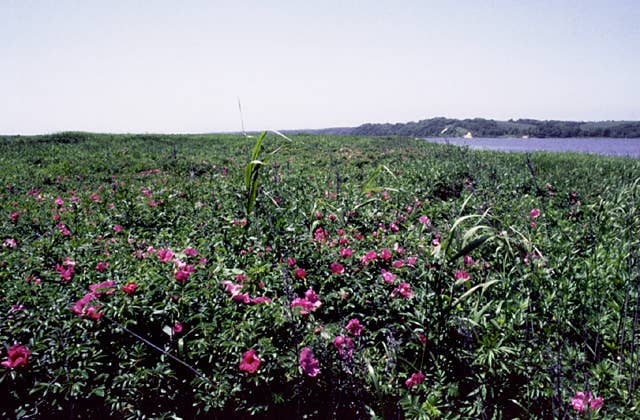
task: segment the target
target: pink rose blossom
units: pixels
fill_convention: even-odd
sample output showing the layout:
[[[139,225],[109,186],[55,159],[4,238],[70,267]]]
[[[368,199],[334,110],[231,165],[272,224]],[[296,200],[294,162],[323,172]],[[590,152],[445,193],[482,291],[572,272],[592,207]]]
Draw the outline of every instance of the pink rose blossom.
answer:
[[[55,269],[57,271],[64,282],[69,282],[73,278],[73,274],[74,266],[72,265],[64,265],[56,264]]]
[[[103,294],[108,295],[114,293],[115,289],[115,281],[106,281],[104,282],[90,285],[89,287],[90,291],[98,297]]]
[[[424,376],[422,373],[418,372],[412,374],[411,377],[406,380],[405,385],[409,388],[421,384],[424,380]]]
[[[529,215],[531,219],[535,220],[540,216],[540,212],[537,208],[533,208],[530,212]]]
[[[352,340],[350,337],[342,336],[336,336],[333,342],[333,344],[342,359],[346,360],[350,360],[352,358],[353,354],[354,345]]]
[[[199,255],[198,251],[193,248],[189,247],[184,250],[184,254],[187,256],[194,257]]]
[[[397,260],[393,261],[392,266],[392,267],[396,268],[400,268],[404,266],[405,263],[403,259],[399,259],[401,260]]]
[[[8,352],[8,359],[0,363],[1,365],[6,367],[10,369],[14,369],[20,366],[24,367],[27,366],[30,352],[24,345],[20,345],[16,344],[9,348]]]
[[[454,275],[454,278],[457,280],[461,280],[466,281],[470,279],[470,275],[465,271],[456,271]]]
[[[354,319],[349,320],[345,328],[351,335],[356,336],[360,336],[362,332],[363,328],[363,327],[360,323],[360,321],[356,318],[352,318]]]
[[[185,265],[180,268],[180,269],[176,271],[174,275],[176,280],[177,281],[181,283],[185,283],[190,275],[190,274],[194,272],[195,270],[194,266],[190,265]]]
[[[166,248],[164,248],[157,251],[157,255],[160,261],[163,262],[167,262],[171,261],[174,255],[174,253],[170,250]]]
[[[392,283],[395,281],[396,277],[396,275],[383,269],[382,268],[381,273],[383,280],[387,283]]]
[[[334,262],[330,264],[330,269],[333,274],[343,274],[345,270],[344,266],[342,264],[335,262]]]
[[[255,373],[259,367],[261,363],[261,361],[256,354],[255,349],[251,349],[243,353],[241,361],[239,365],[240,370],[247,372],[251,374]]]
[[[469,255],[465,255],[464,260],[463,258],[464,264],[468,267],[473,266],[475,263],[472,258]]]
[[[128,282],[127,284],[122,287],[121,288],[121,289],[124,293],[129,294],[129,295],[134,293],[138,287],[138,285],[134,282]]]
[[[108,262],[104,262],[100,261],[102,262],[98,262],[95,268],[96,270],[100,272],[104,272],[109,266],[109,264]]]
[[[391,259],[391,252],[388,248],[384,248],[380,253],[380,258],[386,261],[390,259]]]
[[[291,303],[291,307],[301,307],[300,314],[305,315],[317,309],[322,306],[322,302],[319,299],[315,291],[308,289],[304,298],[295,298]]]
[[[572,406],[574,410],[581,412],[587,411],[589,409],[594,410],[598,410],[603,406],[604,402],[603,397],[593,398],[591,392],[587,392],[577,391],[572,400]]]
[[[349,258],[352,254],[352,250],[348,248],[344,248],[340,250],[340,256],[343,258]]]
[[[411,298],[413,292],[410,287],[410,283],[400,283],[398,287],[392,291],[391,296],[392,298],[399,294],[403,297],[407,299]]]
[[[93,292],[85,294],[82,298],[75,302],[74,306],[72,307],[72,311],[76,314],[81,317],[86,317],[95,321],[99,320],[102,314],[98,311],[102,306],[97,306],[91,305],[92,300],[97,300],[99,295]]]
[[[309,348],[305,347],[301,349],[299,357],[299,363],[300,367],[304,373],[311,377],[316,377],[320,371],[319,366],[318,360],[313,358],[313,351]]]

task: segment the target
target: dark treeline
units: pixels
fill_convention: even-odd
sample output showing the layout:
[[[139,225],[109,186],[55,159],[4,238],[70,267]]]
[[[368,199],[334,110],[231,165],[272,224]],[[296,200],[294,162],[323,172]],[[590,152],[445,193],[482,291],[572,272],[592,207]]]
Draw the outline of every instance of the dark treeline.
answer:
[[[597,137],[640,138],[640,121],[613,121],[591,122],[522,119],[502,121],[478,118],[461,120],[441,117],[437,117],[416,122],[375,124],[369,123],[361,125],[350,130],[348,134],[360,136],[397,136],[420,137],[455,137],[462,136],[469,132],[475,137],[520,137],[525,136],[542,138],[549,137]],[[332,129],[320,130],[326,134],[332,134]],[[344,134],[345,129],[340,127],[340,133]]]

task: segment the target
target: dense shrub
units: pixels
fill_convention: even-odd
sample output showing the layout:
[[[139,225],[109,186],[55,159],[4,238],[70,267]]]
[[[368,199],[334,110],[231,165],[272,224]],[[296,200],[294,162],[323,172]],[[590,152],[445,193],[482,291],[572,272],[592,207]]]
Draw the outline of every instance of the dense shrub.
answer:
[[[615,418],[628,416],[640,401],[637,388],[639,273],[638,161],[577,155],[501,154],[395,139],[297,137],[292,144],[276,136],[267,137],[258,158],[285,144],[259,172],[255,206],[249,206],[244,172],[256,140],[225,136],[118,136],[68,133],[52,142],[40,143],[38,138],[5,139],[1,168],[0,319],[0,388],[2,417],[218,417],[258,415],[263,417],[318,418],[551,417],[583,413]]]

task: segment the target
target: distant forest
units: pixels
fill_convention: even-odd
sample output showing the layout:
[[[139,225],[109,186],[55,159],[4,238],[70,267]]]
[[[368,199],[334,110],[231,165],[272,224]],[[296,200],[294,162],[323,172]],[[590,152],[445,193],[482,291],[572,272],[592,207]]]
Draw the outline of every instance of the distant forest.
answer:
[[[525,136],[541,138],[552,137],[560,138],[573,137],[601,137],[624,138],[640,138],[640,121],[610,121],[588,122],[523,119],[503,121],[479,118],[469,119],[453,119],[441,117],[437,117],[416,122],[375,124],[369,123],[352,128],[330,128],[318,130],[299,130],[302,131],[329,134],[337,134],[363,136],[396,136],[419,137],[461,137],[469,133],[474,137],[521,137]]]

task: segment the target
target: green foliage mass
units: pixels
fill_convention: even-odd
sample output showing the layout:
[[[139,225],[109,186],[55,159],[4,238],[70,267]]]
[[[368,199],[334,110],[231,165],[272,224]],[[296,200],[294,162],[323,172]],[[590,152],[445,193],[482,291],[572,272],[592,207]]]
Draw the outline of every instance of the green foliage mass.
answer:
[[[9,363],[11,347],[24,344],[30,353],[26,365],[0,368],[0,417],[222,418],[254,415],[267,418],[542,418],[573,416],[572,398],[579,390],[604,399],[604,407],[581,415],[608,418],[634,417],[640,400],[638,382],[640,295],[640,161],[575,154],[502,154],[393,138],[297,136],[292,140],[270,134],[256,147],[256,139],[237,136],[120,135],[64,133],[53,136],[0,138],[0,361]],[[71,309],[97,283],[115,282],[91,302],[100,317],[92,320],[86,306],[81,317]],[[313,377],[299,365],[299,354],[304,347],[311,349],[321,371]],[[322,302],[307,311],[295,306],[311,288]],[[242,367],[243,354],[252,348],[261,362],[254,373]],[[352,318],[362,323],[362,334],[346,328]],[[352,341],[339,352],[334,340],[339,336]],[[131,294],[121,289],[132,282],[138,286]],[[65,279],[62,272],[72,266],[73,278]],[[161,261],[168,249],[174,257]]]
[[[367,123],[349,130],[349,135],[368,136],[452,137],[460,137],[470,131],[474,137],[516,137],[527,136],[541,138],[596,137],[627,138],[640,138],[640,121],[612,121],[590,122],[523,119],[503,121],[479,118],[469,119],[455,119],[438,117],[414,122],[390,124],[391,123],[381,124]],[[326,129],[330,132],[334,129]],[[336,129],[342,131],[345,129]]]

